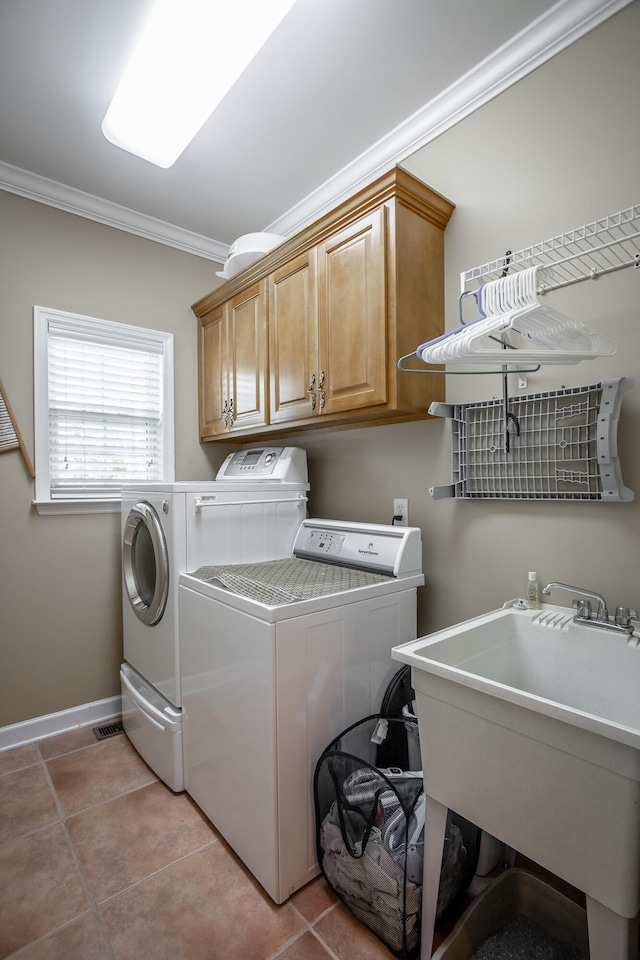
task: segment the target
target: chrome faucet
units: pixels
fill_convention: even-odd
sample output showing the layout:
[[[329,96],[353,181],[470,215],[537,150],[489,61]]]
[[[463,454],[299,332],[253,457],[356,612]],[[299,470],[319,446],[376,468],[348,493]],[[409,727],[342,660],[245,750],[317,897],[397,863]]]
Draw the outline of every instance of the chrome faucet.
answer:
[[[638,621],[638,615],[636,611],[625,607],[618,607],[614,618],[610,618],[605,598],[599,593],[559,582],[551,582],[542,588],[542,594],[548,596],[554,589],[561,589],[574,594],[583,599],[575,599],[571,602],[577,611],[573,622],[607,628],[619,632],[632,633]],[[597,602],[598,608],[594,618],[591,604],[592,599]]]
[[[552,590],[561,589],[582,597],[588,598],[586,604],[576,600],[573,605],[579,608],[579,616],[584,617],[588,609],[590,615],[591,609],[590,600],[596,600],[598,604],[598,608],[596,618],[599,621],[609,621],[608,612],[606,600],[603,596],[595,592],[558,582],[549,582],[542,590],[542,594],[546,596],[550,594]]]

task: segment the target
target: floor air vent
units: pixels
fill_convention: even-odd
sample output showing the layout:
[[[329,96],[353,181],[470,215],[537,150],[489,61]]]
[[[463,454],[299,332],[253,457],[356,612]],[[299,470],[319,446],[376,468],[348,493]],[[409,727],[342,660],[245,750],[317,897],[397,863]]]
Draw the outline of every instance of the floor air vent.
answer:
[[[119,720],[102,726],[94,727],[93,732],[97,740],[103,740],[114,736],[124,732],[123,722]]]

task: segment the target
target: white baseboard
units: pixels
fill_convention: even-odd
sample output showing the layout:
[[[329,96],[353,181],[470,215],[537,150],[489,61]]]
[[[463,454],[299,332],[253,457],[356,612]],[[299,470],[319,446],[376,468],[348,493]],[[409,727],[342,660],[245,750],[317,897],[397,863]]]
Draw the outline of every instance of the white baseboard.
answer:
[[[91,724],[98,724],[121,715],[121,695],[113,697],[78,706],[54,713],[0,728],[0,752],[73,730]]]

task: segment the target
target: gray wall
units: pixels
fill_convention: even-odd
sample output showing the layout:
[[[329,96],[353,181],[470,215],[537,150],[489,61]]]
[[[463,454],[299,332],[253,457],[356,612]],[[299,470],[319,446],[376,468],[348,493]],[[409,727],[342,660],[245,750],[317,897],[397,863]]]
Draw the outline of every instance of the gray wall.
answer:
[[[510,378],[510,392],[518,394],[598,382],[602,378],[624,376],[636,378],[637,384],[624,398],[618,439],[623,478],[638,498],[632,503],[433,501],[427,488],[451,482],[450,426],[442,420],[305,436],[313,485],[312,507],[321,516],[390,522],[393,497],[409,497],[409,521],[423,529],[425,588],[419,592],[419,628],[424,633],[493,608],[524,592],[528,569],[537,569],[541,581],[559,580],[603,591],[613,609],[617,604],[640,605],[640,270],[629,269],[549,295],[549,303],[616,340],[618,351],[614,358],[589,360],[576,366],[547,367],[529,376],[527,390],[518,391],[514,376]],[[640,202],[636,167],[640,153],[640,125],[635,94],[640,82],[640,3],[636,2],[410,158],[403,166],[457,204],[446,232],[446,328],[457,327],[461,272],[488,261]],[[501,396],[501,377],[447,376],[447,400],[457,402]],[[569,603],[571,598],[558,592],[552,602]]]
[[[390,522],[393,497],[409,497],[409,521],[423,529],[425,586],[419,593],[419,630],[423,633],[487,610],[524,591],[527,569],[537,569],[542,580],[559,579],[603,591],[612,607],[619,603],[640,606],[640,335],[640,271],[629,270],[554,294],[553,304],[615,339],[617,356],[530,374],[527,393],[624,375],[637,378],[639,384],[624,399],[619,436],[623,478],[639,498],[629,504],[538,502],[433,502],[427,488],[450,482],[450,426],[441,420],[366,429],[306,433],[295,440],[307,449],[312,487],[310,513],[323,517]],[[637,180],[640,134],[636,97],[640,84],[640,4],[636,2],[406,161],[405,167],[458,204],[446,233],[447,327],[456,326],[460,271],[639,202]],[[32,306],[36,304],[173,331],[176,337],[176,419],[177,479],[211,477],[229,448],[219,444],[198,445],[195,377],[196,329],[189,305],[216,285],[214,264],[0,192],[0,290],[0,372],[29,449],[33,450]],[[0,725],[14,722],[117,694],[121,645],[118,517],[39,517],[31,507],[32,483],[17,452],[0,457],[1,615]],[[448,400],[482,400],[501,393],[500,377],[447,377]]]
[[[37,304],[96,317],[169,331],[174,334],[176,415],[176,479],[211,479],[229,447],[199,444],[197,427],[196,322],[189,305],[216,285],[215,264],[0,191],[0,375],[30,455],[33,460],[33,305]],[[0,726],[111,696],[119,692],[118,670],[122,652],[119,515],[39,516],[31,505],[34,489],[19,452],[6,452],[0,460]]]

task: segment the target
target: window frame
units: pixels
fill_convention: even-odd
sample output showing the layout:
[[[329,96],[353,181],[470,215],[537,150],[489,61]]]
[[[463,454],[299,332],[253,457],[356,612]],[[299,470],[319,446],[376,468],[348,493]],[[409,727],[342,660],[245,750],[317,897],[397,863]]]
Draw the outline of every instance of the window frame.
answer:
[[[51,308],[34,306],[34,426],[35,448],[35,496],[33,503],[39,514],[73,514],[118,513],[121,508],[121,496],[98,498],[51,498],[51,485],[49,435],[49,392],[48,377],[49,355],[48,351],[49,325],[52,321],[58,329],[66,327],[77,336],[86,330],[88,339],[97,334],[122,345],[147,341],[161,350],[163,376],[163,474],[161,482],[173,482],[175,478],[174,382],[173,334],[148,328],[76,314]]]

